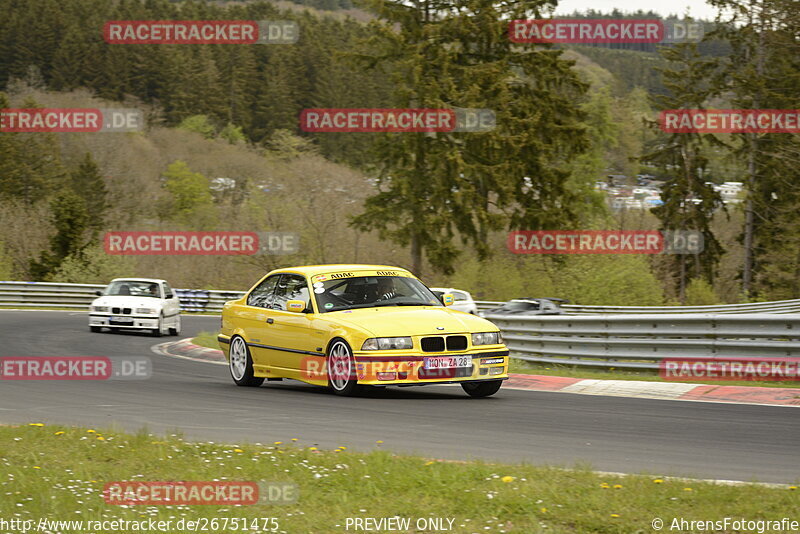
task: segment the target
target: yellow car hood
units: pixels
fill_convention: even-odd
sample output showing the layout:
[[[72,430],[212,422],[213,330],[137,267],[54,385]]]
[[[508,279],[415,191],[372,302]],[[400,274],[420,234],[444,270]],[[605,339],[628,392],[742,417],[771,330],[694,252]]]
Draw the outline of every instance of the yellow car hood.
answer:
[[[391,337],[456,333],[487,332],[498,331],[497,327],[487,320],[476,316],[439,307],[408,307],[388,306],[377,308],[366,308],[326,313],[322,315],[325,319],[344,324],[353,328],[365,330],[371,337]]]

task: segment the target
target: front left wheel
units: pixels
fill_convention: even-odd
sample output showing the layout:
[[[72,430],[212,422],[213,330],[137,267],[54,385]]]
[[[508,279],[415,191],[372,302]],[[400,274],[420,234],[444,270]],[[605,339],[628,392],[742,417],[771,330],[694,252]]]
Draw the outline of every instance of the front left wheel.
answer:
[[[233,380],[237,386],[250,387],[259,387],[264,381],[264,377],[254,377],[253,364],[252,359],[248,347],[242,338],[237,336],[232,339],[229,351],[229,369]]]

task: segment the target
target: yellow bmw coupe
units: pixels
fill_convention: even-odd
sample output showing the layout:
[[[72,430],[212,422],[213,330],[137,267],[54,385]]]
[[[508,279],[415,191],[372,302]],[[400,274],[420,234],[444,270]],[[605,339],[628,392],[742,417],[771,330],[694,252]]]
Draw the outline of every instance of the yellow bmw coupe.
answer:
[[[326,386],[338,395],[351,395],[363,386],[405,386],[458,382],[469,396],[485,397],[496,393],[507,377],[508,353],[497,327],[487,320],[447,308],[453,302],[452,295],[444,295],[441,301],[409,271],[395,267],[371,265],[319,265],[281,269],[270,272],[238,300],[227,302],[222,310],[222,326],[218,339],[228,361],[232,379],[239,386],[260,386],[264,380],[296,379],[315,385]]]

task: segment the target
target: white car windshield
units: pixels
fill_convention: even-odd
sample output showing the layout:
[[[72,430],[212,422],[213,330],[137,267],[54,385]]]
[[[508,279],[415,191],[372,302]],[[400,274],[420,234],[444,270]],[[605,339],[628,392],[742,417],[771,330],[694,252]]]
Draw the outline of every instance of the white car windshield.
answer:
[[[426,286],[414,278],[394,276],[357,276],[344,279],[336,279],[314,283],[314,292],[320,312],[328,312],[359,308],[391,306],[442,306],[442,304]]]
[[[103,295],[112,296],[132,296],[141,297],[160,298],[159,288],[157,283],[153,282],[130,280],[113,281],[106,289]]]

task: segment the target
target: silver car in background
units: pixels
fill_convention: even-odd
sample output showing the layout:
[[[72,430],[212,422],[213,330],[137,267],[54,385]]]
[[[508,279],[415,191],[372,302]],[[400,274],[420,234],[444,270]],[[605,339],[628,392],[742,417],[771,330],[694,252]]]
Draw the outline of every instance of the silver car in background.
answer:
[[[569,303],[569,300],[565,299],[546,297],[548,298],[520,298],[511,300],[491,309],[480,311],[479,316],[494,315],[559,315],[564,313],[560,305]]]
[[[443,295],[448,293],[453,295],[454,301],[450,308],[451,309],[477,315],[478,311],[477,306],[470,293],[466,291],[453,288],[430,288],[441,301]]]

